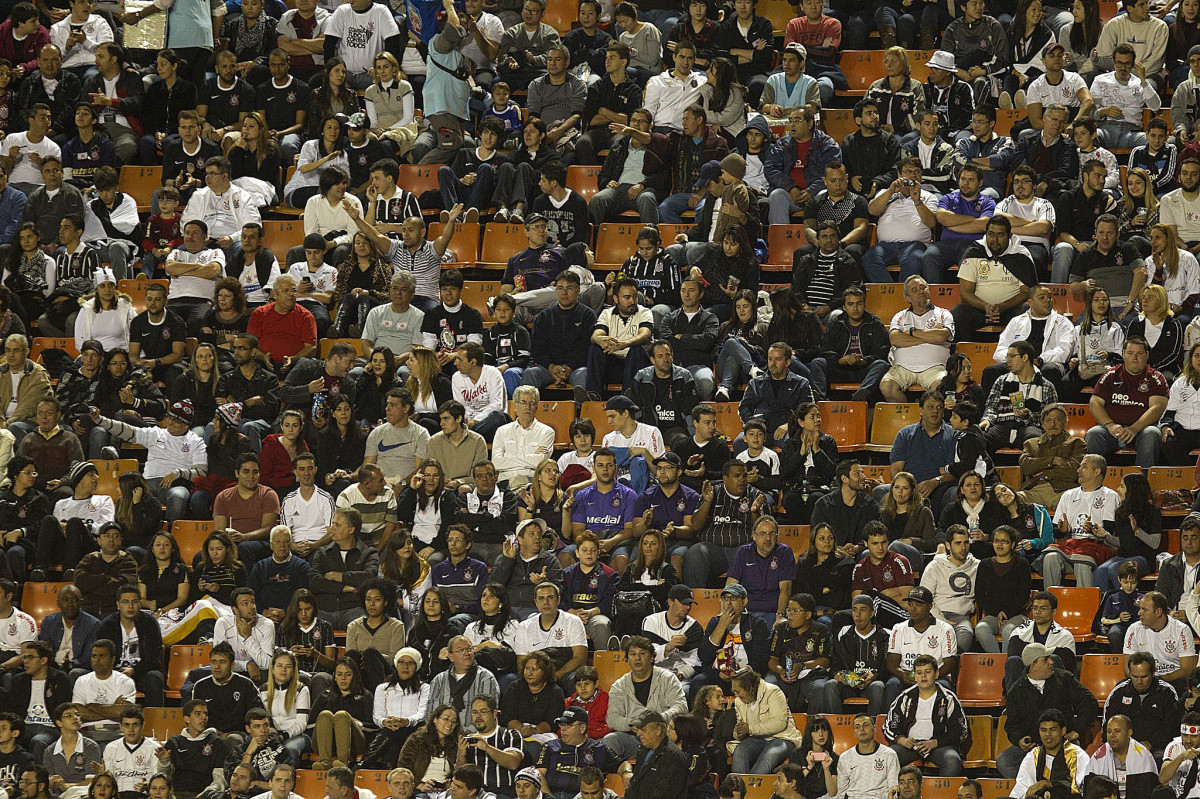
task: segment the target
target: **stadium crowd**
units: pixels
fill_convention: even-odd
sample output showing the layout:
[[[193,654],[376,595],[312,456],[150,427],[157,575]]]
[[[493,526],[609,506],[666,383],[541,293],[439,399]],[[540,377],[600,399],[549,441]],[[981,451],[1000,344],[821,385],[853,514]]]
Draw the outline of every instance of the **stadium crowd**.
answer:
[[[0,547],[0,790],[7,799],[375,799],[768,799],[1200,798],[1200,458],[1200,0],[1045,3],[1039,0],[656,0],[535,0],[300,0],[0,1]],[[871,444],[822,428],[873,407]],[[881,76],[852,88],[850,62],[873,46]],[[632,222],[615,264],[598,260],[602,234]],[[479,260],[492,234],[509,236],[499,264]],[[473,291],[473,277],[495,267],[494,293]],[[1089,658],[1106,658],[1109,682],[1096,681]],[[884,292],[903,303],[877,315]],[[883,437],[887,414],[909,414]]]

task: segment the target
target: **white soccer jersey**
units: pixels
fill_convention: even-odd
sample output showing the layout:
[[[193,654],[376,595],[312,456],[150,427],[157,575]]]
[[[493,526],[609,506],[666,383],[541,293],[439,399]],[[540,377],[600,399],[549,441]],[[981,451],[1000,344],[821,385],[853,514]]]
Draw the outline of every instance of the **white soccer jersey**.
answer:
[[[901,659],[900,668],[905,671],[912,671],[913,662],[919,655],[928,654],[935,658],[940,667],[945,658],[957,656],[957,640],[953,628],[946,622],[935,617],[924,632],[920,632],[911,626],[911,622],[904,622],[893,627],[889,640],[888,654],[899,654]]]
[[[1168,615],[1164,628],[1156,632],[1139,621],[1131,625],[1126,633],[1123,651],[1127,655],[1136,652],[1147,652],[1154,656],[1156,663],[1156,673],[1160,676],[1167,674],[1179,668],[1181,658],[1195,656],[1196,652],[1192,631],[1186,624]]]
[[[541,614],[534,614],[520,624],[515,646],[516,655],[527,655],[536,650],[551,648],[587,646],[586,630],[582,621],[576,616],[560,610],[554,623],[548,631],[541,628]]]

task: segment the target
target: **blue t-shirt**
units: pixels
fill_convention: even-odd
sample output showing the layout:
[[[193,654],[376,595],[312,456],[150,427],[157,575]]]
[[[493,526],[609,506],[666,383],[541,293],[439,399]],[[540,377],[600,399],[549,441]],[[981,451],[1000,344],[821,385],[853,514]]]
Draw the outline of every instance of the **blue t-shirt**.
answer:
[[[595,533],[602,539],[613,535],[622,531],[625,525],[635,519],[636,491],[618,482],[609,493],[601,493],[596,485],[590,486],[577,492],[572,510],[572,523],[583,523],[587,530]]]
[[[995,211],[995,203],[990,197],[980,194],[971,200],[965,200],[959,191],[955,190],[943,196],[939,202],[938,209],[945,209],[957,214],[971,216],[976,218],[993,216]],[[947,229],[943,229],[941,240],[960,239],[976,240],[983,237],[980,233],[962,233]]]
[[[775,612],[778,608],[779,586],[780,581],[794,581],[796,574],[796,565],[793,549],[789,546],[779,542],[771,554],[764,558],[758,554],[755,542],[740,546],[732,559],[727,575],[745,587],[750,597],[747,609],[755,613]]]
[[[939,431],[935,436],[931,437],[925,432],[922,424],[918,422],[901,429],[893,443],[889,462],[905,461],[904,470],[912,474],[917,483],[937,477],[940,473],[941,467],[954,462],[957,439],[956,433],[950,425],[943,422]]]
[[[643,491],[638,497],[634,507],[634,517],[640,517],[648,509],[653,508],[651,527],[663,531],[668,523],[673,523],[677,526],[682,526],[686,516],[694,514],[702,500],[698,492],[680,483],[672,497],[666,497],[658,484],[654,484]]]

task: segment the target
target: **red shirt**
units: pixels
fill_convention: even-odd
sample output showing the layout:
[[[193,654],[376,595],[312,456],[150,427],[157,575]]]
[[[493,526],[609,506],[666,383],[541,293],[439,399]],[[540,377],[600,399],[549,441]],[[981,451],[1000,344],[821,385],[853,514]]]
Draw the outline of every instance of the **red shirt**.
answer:
[[[259,339],[259,349],[268,354],[275,363],[282,363],[287,356],[294,355],[307,345],[316,346],[317,340],[317,330],[315,320],[311,312],[298,303],[286,314],[280,314],[275,311],[275,302],[257,308],[251,315],[248,324],[247,332]]]
[[[585,702],[579,699],[576,693],[567,698],[565,707],[578,706],[589,712],[588,737],[599,740],[612,731],[607,724],[606,719],[609,702],[609,693],[598,687],[590,702]]]
[[[785,46],[793,42],[799,42],[805,46],[809,59],[832,64],[840,46],[842,31],[841,21],[824,14],[816,25],[810,23],[806,16],[802,14],[788,22],[785,31]],[[831,44],[824,44],[828,39]]]
[[[907,558],[889,550],[880,564],[874,564],[869,555],[855,565],[852,574],[852,591],[865,591],[873,589],[881,592],[891,588],[914,585],[914,576],[912,568]]]
[[[807,188],[806,180],[804,172],[809,150],[812,142],[811,137],[808,141],[795,143],[795,159],[791,168],[789,175],[796,187],[802,190]]]
[[[1168,397],[1169,389],[1167,382],[1160,372],[1148,366],[1145,371],[1137,375],[1131,375],[1126,372],[1125,366],[1121,364],[1111,368],[1098,379],[1094,387],[1095,396],[1104,400],[1106,411],[1114,422],[1123,426],[1132,425],[1149,407],[1149,399],[1154,396]]]
[[[220,492],[215,499],[213,507],[213,515],[226,517],[229,527],[244,533],[252,532],[262,527],[262,519],[265,514],[272,513],[278,516],[280,508],[280,502],[275,490],[261,483],[249,499],[242,499],[237,484]]]

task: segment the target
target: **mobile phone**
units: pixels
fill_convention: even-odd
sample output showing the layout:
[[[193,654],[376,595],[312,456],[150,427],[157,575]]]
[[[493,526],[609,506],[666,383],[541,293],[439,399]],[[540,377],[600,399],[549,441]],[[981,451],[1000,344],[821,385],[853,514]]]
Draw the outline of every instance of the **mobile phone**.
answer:
[[[812,755],[814,762],[820,762],[825,761],[827,757],[827,754],[823,752],[813,752]]]

